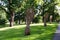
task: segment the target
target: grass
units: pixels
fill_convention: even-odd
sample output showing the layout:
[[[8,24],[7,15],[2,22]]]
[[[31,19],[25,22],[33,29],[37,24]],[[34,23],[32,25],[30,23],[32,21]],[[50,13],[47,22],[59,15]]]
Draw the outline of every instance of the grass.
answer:
[[[24,36],[24,33],[25,27],[21,28],[19,26],[19,28],[15,28],[4,30],[0,31],[0,40],[52,40],[54,35],[55,30],[56,32],[57,25],[53,24],[55,25],[49,25],[45,27],[43,25],[39,25],[33,26],[30,27],[31,35],[27,36]],[[18,27],[18,25],[16,26]],[[21,27],[22,27],[22,26],[21,25]]]

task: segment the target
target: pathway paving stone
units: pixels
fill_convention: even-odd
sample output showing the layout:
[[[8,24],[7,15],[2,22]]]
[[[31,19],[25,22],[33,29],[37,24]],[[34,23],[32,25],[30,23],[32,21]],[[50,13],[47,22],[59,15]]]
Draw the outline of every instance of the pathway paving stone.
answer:
[[[60,24],[59,22],[58,27],[55,33],[53,40],[60,40]]]

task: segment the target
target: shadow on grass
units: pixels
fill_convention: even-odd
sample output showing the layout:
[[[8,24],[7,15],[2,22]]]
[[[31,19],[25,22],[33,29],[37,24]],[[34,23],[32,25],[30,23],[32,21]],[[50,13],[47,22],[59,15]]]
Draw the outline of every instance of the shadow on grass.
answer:
[[[31,40],[52,40],[55,32],[57,28],[57,25],[49,25],[45,27],[41,26],[31,27],[31,31],[32,35],[37,34],[38,36]]]
[[[50,26],[49,25],[46,27],[44,27],[40,25],[41,26],[32,26],[30,27],[31,31],[31,35],[27,36],[24,36],[24,32],[25,28],[20,28],[16,29],[18,28],[14,29],[15,28],[3,31],[0,31],[0,40],[46,40],[44,39],[48,40],[49,37],[49,39],[50,40],[51,37],[52,39],[52,36],[56,29],[56,25]]]
[[[16,38],[21,37],[19,38],[24,37],[24,28],[20,29],[11,29],[3,31],[0,31],[0,40],[10,39],[11,40],[11,38]]]
[[[8,24],[4,24],[6,25],[0,25],[0,28],[9,27],[11,26]],[[24,25],[26,24],[15,24],[12,26],[17,26]]]
[[[0,25],[0,28],[7,27],[9,27],[9,24],[5,24],[7,25]]]
[[[41,35],[37,38],[33,39],[36,40],[52,40],[53,38],[54,33],[50,33],[50,34]]]

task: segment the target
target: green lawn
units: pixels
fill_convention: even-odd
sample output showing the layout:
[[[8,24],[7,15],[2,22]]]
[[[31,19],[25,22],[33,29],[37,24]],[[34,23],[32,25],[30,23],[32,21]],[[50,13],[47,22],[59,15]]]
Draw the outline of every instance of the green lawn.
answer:
[[[15,28],[4,30],[0,31],[0,40],[52,40],[52,39],[54,35],[54,33],[57,27],[57,25],[53,24],[55,25],[49,25],[46,27],[42,26],[44,25],[31,26],[30,30],[31,28],[31,35],[27,36],[24,36],[24,33],[25,27],[21,28],[19,26],[19,28]],[[16,26],[18,27],[18,25]],[[21,25],[21,27],[22,27],[22,26]]]

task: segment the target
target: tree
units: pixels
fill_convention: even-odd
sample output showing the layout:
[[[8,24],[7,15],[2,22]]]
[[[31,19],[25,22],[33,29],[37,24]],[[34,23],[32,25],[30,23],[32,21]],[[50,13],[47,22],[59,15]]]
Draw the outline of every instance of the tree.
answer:
[[[32,22],[33,23],[39,23],[40,21],[40,15],[38,14],[37,16],[36,13]]]
[[[54,18],[54,13],[55,15],[54,9],[55,11],[55,5],[58,3],[55,3],[55,0],[43,0],[44,4],[43,2],[42,9],[43,11],[41,15],[44,17],[44,26],[46,26],[46,21],[47,21],[44,16],[45,15],[46,15],[48,20],[49,16],[47,16],[45,12],[49,13],[47,14],[49,15],[53,15],[53,20]]]
[[[16,13],[15,14],[14,21],[18,24],[20,24],[21,19],[23,21],[25,21],[24,18],[25,20],[24,16],[25,18],[24,9],[21,9],[21,11],[19,11]]]
[[[6,24],[7,20],[6,19],[6,14],[5,13],[1,8],[0,13],[0,25],[2,25]]]
[[[50,16],[50,23],[52,23],[52,18],[53,18],[51,14]]]
[[[34,17],[34,9],[31,7],[29,7],[26,11],[26,18],[25,16],[26,20],[26,26],[27,24],[25,31],[25,35],[30,35],[30,26],[29,26]]]
[[[0,8],[4,10],[5,11],[10,22],[10,27],[12,27],[14,22],[14,14],[17,8],[18,8],[22,5],[19,4],[23,1],[19,0],[1,0],[2,3],[7,4],[5,6],[3,5],[0,6]]]
[[[44,16],[44,26],[48,26],[47,25],[46,23],[49,15],[47,11],[46,14]]]
[[[25,13],[26,15],[25,20],[26,18],[26,24],[25,35],[30,35],[30,24],[32,21],[34,17],[35,8],[34,10],[35,4],[36,6],[35,0],[27,0],[26,3],[26,9]]]

